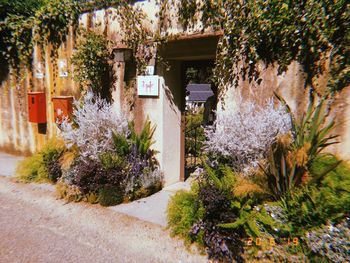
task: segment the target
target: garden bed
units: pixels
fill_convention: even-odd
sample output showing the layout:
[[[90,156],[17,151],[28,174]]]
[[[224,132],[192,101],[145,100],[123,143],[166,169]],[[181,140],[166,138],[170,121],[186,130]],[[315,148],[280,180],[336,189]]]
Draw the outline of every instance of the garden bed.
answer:
[[[133,122],[128,123],[123,116],[115,113],[109,103],[89,91],[81,101],[76,101],[72,121],[65,119],[59,126],[61,130],[61,138],[52,139],[38,152],[24,160],[18,165],[17,174],[19,179],[26,182],[48,182],[55,183],[58,196],[74,202],[85,201],[92,203],[99,203],[104,206],[114,205],[148,196],[160,190],[163,183],[163,176],[155,156],[156,152],[151,147],[154,142],[152,138],[155,130],[148,119],[140,133],[136,133]]]
[[[253,103],[245,102],[240,105],[238,113],[218,117],[215,128],[206,129],[207,138],[205,145],[207,160],[204,164],[204,171],[193,184],[191,191],[180,191],[172,199],[168,208],[168,223],[173,235],[183,237],[188,244],[195,242],[207,252],[210,259],[222,262],[259,262],[304,262],[308,260],[315,262],[346,262],[350,260],[349,250],[350,246],[349,216],[350,210],[350,165],[331,154],[324,151],[326,147],[334,143],[337,137],[332,134],[333,122],[325,119],[328,114],[327,102],[320,98],[318,105],[311,100],[307,111],[299,118],[295,118],[282,98],[277,96],[281,102],[277,108],[271,100],[265,107],[257,107]]]

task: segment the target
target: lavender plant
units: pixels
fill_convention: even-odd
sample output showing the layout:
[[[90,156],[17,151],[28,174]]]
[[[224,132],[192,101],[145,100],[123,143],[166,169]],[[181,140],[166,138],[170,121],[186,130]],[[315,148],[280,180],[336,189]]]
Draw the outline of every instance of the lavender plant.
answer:
[[[215,159],[227,162],[237,171],[245,171],[250,167],[257,167],[259,160],[266,158],[269,147],[278,135],[286,133],[291,130],[291,119],[284,106],[280,104],[275,107],[272,99],[267,102],[265,106],[259,106],[250,101],[244,102],[241,101],[238,106],[238,110],[232,113],[224,112],[218,115],[215,125],[206,129],[206,134],[208,139],[205,143],[205,149],[207,153]]]
[[[126,118],[120,114],[115,112],[110,104],[105,100],[88,91],[81,101],[75,101],[74,104],[75,108],[73,112],[74,125],[67,120],[63,121],[61,126],[62,130],[62,135],[66,142],[68,147],[75,145],[78,146],[80,155],[88,160],[88,159],[97,160],[99,155],[105,152],[112,151],[113,147],[112,136],[112,131],[126,136],[128,133],[128,123]]]

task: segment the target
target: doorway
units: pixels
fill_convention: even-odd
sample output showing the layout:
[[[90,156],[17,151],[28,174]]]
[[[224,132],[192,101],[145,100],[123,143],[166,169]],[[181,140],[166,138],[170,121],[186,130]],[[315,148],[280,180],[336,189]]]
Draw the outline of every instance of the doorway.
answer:
[[[214,59],[207,59],[205,60],[194,60],[182,62],[182,77],[183,89],[185,93],[183,102],[184,106],[182,111],[184,123],[184,181],[197,169],[203,167],[203,148],[205,140],[205,127],[213,124],[216,107],[217,98],[216,96],[217,92],[213,80]]]
[[[178,180],[183,181],[188,178],[193,171],[201,164],[202,146],[204,139],[204,133],[203,124],[210,122],[210,118],[204,119],[204,111],[207,99],[215,94],[212,89],[211,73],[215,63],[216,48],[219,39],[219,35],[205,35],[187,36],[170,41],[161,46],[159,50],[159,54],[169,66],[164,66],[158,67],[160,75],[164,76],[164,91],[165,95],[164,99],[162,112],[163,116],[162,129],[163,138],[162,145],[162,161],[164,170],[167,177],[175,178],[177,173]],[[188,84],[193,85],[189,91]],[[173,139],[169,141],[170,135]],[[203,98],[203,93],[207,96]]]

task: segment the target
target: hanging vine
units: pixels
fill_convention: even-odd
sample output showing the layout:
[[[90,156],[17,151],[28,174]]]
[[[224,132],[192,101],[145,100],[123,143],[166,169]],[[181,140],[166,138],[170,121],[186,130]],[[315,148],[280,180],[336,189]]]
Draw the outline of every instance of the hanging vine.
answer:
[[[1,72],[5,73],[0,80],[4,80],[9,72],[9,67],[13,68],[18,75],[21,65],[25,66],[31,69],[32,65],[33,49],[35,45],[43,46],[48,45],[52,45],[50,57],[54,63],[56,61],[58,49],[62,43],[66,40],[70,27],[77,24],[80,12],[80,7],[75,1],[65,0],[63,1],[55,0],[41,6],[36,10],[33,11],[31,16],[15,15],[11,14],[4,19],[0,24],[0,31],[4,36],[0,50],[5,63],[1,65]]]
[[[286,71],[291,62],[297,61],[301,64],[306,75],[305,84],[316,90],[315,79],[324,72],[326,63],[329,63],[330,75],[327,86],[331,92],[338,91],[350,84],[350,3],[346,0],[303,0],[291,1],[268,0],[248,1],[235,0],[225,1],[202,0],[200,4],[198,1],[189,1],[187,5],[182,5],[178,10],[179,20],[185,28],[192,23],[194,19],[198,19],[203,25],[203,30],[210,28],[215,31],[220,30],[223,34],[218,45],[216,68],[216,75],[217,79],[238,84],[240,77],[252,81],[260,81],[260,73],[257,66],[259,61],[263,61],[267,66],[277,62],[279,73]]]
[[[113,75],[112,70],[113,66],[110,59],[112,42],[106,39],[106,37],[90,29],[88,30],[82,29],[79,35],[75,53],[73,55],[71,61],[74,66],[74,79],[79,83],[81,91],[86,91],[91,90],[95,94],[108,101],[111,101],[111,96],[110,87],[113,82]]]
[[[134,9],[134,7],[130,5],[122,5],[117,9],[119,17],[117,17],[124,35],[123,39],[123,43],[132,50],[133,56],[136,61],[137,69],[137,74],[144,74],[145,69],[149,62],[154,56],[153,49],[153,43],[152,41],[153,33],[143,25],[143,22],[146,18],[146,14],[142,10],[138,9]]]
[[[232,1],[222,0],[184,1],[180,0],[178,4],[178,18],[184,28],[191,27],[199,20],[202,24],[204,30],[209,28],[214,31],[221,31],[223,34],[218,44],[216,66],[216,79],[225,82],[233,82],[237,85],[240,78],[259,82],[260,78],[258,63],[262,60],[267,66],[277,63],[279,73],[284,72],[293,61],[297,61],[302,65],[306,75],[305,84],[317,90],[314,80],[323,73],[328,62],[330,76],[328,82],[329,91],[338,91],[350,84],[350,10],[348,1],[312,0],[285,1],[273,0],[246,1],[236,0]],[[124,43],[132,49],[137,66],[138,73],[142,74],[146,66],[155,55],[157,43],[166,42],[166,30],[159,30],[154,34],[143,26],[145,14],[131,5],[131,1],[116,0],[104,1],[81,1],[67,0],[61,1],[56,0],[48,2],[44,1],[25,13],[16,11],[8,15],[1,14],[0,31],[3,38],[0,44],[0,57],[3,62],[0,68],[1,77],[3,81],[11,68],[18,70],[22,64],[31,67],[33,50],[34,45],[52,45],[52,52],[51,57],[55,60],[59,46],[64,42],[71,26],[77,26],[80,13],[113,6],[118,8],[119,21],[124,32]],[[159,9],[160,28],[164,27],[165,22],[163,13],[174,5],[166,1],[157,1]]]
[[[35,45],[44,46],[49,45],[52,47],[50,56],[55,67],[58,49],[65,40],[72,26],[74,33],[77,28],[79,17],[82,13],[113,6],[116,7],[122,4],[125,5],[132,1],[120,0],[108,0],[84,1],[72,0],[34,1],[29,0],[25,4],[18,0],[14,0],[13,3],[0,3],[0,7],[4,10],[0,10],[0,33],[3,37],[0,43],[0,58],[2,62],[0,66],[0,83],[8,77],[10,67],[18,73],[21,65],[32,68],[32,61],[33,49]]]

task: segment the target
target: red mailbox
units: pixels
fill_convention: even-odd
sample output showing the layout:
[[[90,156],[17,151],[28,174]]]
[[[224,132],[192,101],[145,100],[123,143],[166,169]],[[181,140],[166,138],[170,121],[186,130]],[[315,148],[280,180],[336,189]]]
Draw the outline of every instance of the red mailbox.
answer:
[[[46,115],[46,97],[44,92],[28,92],[28,104],[29,118],[29,122],[40,123],[45,123],[47,122]]]
[[[54,110],[54,121],[57,123],[61,123],[64,117],[65,118],[66,117],[71,118],[71,117],[73,110],[73,97],[71,96],[56,96],[58,97],[53,97],[52,99]]]

